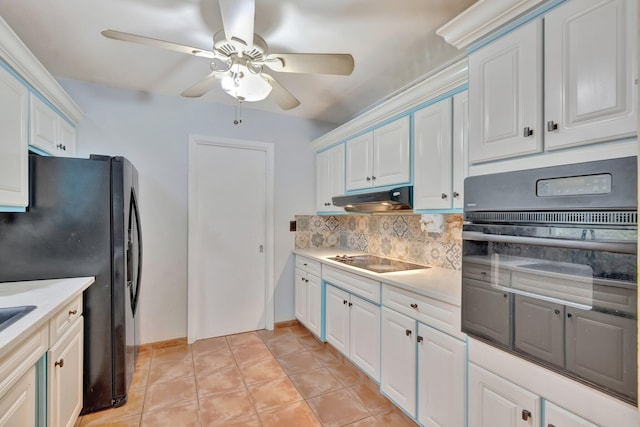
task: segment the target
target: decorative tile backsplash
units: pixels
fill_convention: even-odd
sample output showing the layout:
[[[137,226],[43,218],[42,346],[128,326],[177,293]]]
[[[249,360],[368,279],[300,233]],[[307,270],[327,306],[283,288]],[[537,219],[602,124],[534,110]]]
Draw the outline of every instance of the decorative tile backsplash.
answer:
[[[461,250],[462,214],[443,214],[444,230],[441,234],[423,231],[423,216],[418,214],[410,215],[358,215],[318,216],[302,215],[296,216],[297,226],[295,242],[296,248],[330,248],[356,250],[372,254],[394,258],[427,265],[457,270],[461,269]]]

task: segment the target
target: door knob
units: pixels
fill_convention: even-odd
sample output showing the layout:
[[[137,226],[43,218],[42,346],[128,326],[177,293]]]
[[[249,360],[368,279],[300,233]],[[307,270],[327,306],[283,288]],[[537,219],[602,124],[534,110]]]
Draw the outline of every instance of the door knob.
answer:
[[[77,309],[73,309],[75,310],[70,310],[68,313],[69,316],[72,316],[77,314],[78,313]]]
[[[421,336],[417,336],[417,341],[418,343],[422,343],[423,341],[423,337]]]
[[[367,182],[368,181],[371,181],[371,178],[370,177],[366,177]]]
[[[441,196],[441,198],[444,199],[442,200],[447,199],[447,197],[448,197],[446,193],[442,193]]]
[[[533,130],[529,127],[525,127],[524,130],[523,135],[524,137],[528,137],[533,135]]]
[[[527,421],[530,417],[531,419],[531,412],[525,409],[523,409],[522,412],[521,417],[522,415],[522,420]]]
[[[405,331],[405,335],[407,336],[411,336],[412,332],[410,329],[406,329]]]
[[[458,192],[454,192],[453,195],[454,198],[458,198],[460,194]]]
[[[55,367],[58,367],[58,365],[61,369],[64,365],[64,359],[60,359],[60,361],[56,361],[54,364]]]
[[[547,130],[548,132],[552,132],[558,130],[558,125],[556,122],[552,121],[548,121],[547,124]]]
[[[418,304],[416,303],[411,303],[410,306],[411,308],[416,309],[418,308]]]

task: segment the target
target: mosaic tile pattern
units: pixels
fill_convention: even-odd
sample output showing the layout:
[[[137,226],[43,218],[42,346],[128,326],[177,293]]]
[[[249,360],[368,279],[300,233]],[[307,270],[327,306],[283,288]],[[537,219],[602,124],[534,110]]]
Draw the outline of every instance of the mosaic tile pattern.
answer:
[[[302,215],[296,216],[297,228],[295,239],[296,248],[304,249],[313,248],[330,248],[355,250],[427,265],[457,270],[461,269],[461,251],[462,214],[443,214],[445,226],[443,234],[423,231],[421,225],[421,214],[410,215],[358,215],[318,216]]]

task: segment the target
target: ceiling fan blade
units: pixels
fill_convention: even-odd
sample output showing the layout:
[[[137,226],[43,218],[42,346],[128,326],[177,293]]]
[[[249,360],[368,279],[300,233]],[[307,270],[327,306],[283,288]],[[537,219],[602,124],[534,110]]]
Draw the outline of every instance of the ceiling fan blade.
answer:
[[[273,88],[269,96],[284,110],[288,110],[296,107],[300,105],[300,101],[296,98],[283,86],[274,78],[270,75],[263,72],[261,74]]]
[[[354,60],[351,54],[318,54],[296,53],[284,53],[282,54],[272,54],[268,55],[264,63],[273,70],[281,72],[304,73],[332,74],[337,75],[350,75],[354,68]]]
[[[198,82],[181,93],[181,96],[194,98],[199,97],[203,95],[213,88],[216,84],[218,79],[223,77],[226,73],[221,73],[217,71],[214,71]]]
[[[235,45],[239,51],[251,50],[253,46],[255,11],[255,0],[219,0],[221,14],[226,40]]]
[[[152,38],[114,30],[104,30],[100,33],[104,36],[111,39],[124,41],[156,47],[182,53],[209,58],[217,57],[213,52],[189,46]]]

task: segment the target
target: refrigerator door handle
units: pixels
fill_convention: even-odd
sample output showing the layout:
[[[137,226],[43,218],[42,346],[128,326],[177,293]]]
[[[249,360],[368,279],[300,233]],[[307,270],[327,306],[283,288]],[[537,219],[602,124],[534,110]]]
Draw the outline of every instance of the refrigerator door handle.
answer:
[[[132,307],[134,315],[137,310],[138,302],[140,291],[140,285],[142,266],[142,235],[140,225],[140,218],[136,193],[134,188],[131,189],[131,205],[129,223],[129,234],[132,231],[136,232],[137,242],[138,262],[135,281],[135,286],[130,287],[130,291],[132,296]],[[135,229],[131,231],[132,219],[135,219]],[[128,245],[133,246],[131,240],[130,240]],[[128,268],[131,268],[131,262],[128,263]],[[134,214],[134,218],[130,217]]]

